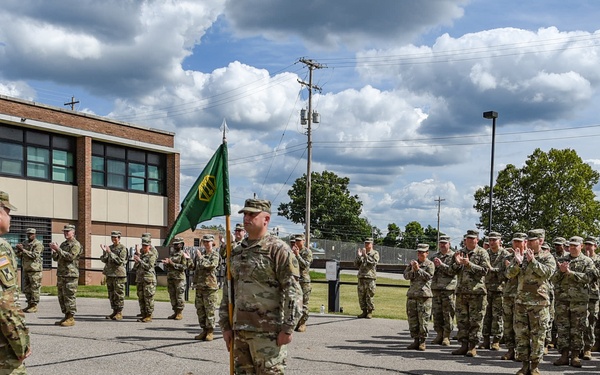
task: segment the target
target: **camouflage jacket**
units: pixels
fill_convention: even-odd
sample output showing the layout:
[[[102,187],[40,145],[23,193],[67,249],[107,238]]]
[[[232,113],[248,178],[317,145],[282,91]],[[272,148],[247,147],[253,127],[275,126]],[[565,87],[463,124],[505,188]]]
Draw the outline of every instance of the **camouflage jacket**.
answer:
[[[231,283],[233,298],[233,327],[230,323],[228,308],[228,294],[229,288],[226,284],[223,289],[223,296],[219,311],[219,324],[223,330],[242,330],[260,332],[281,332],[292,333],[301,315],[302,301],[302,292],[299,282],[299,265],[288,245],[275,236],[267,234],[259,240],[252,240],[244,239],[241,244],[234,249],[230,258],[231,278]]]
[[[357,256],[353,264],[359,268],[357,276],[360,279],[376,279],[376,267],[379,261],[379,254],[376,250],[372,249],[369,253],[365,253],[361,256]]]
[[[520,266],[516,261],[514,257],[507,269],[507,277],[510,279],[516,278],[518,282],[517,294],[515,302],[526,305],[531,305],[548,306],[550,303],[550,296],[551,292],[549,282],[556,268],[556,263],[553,256],[549,252],[541,251],[529,262],[525,256]]]
[[[42,242],[37,239],[32,240],[34,241],[26,241],[22,243],[23,250],[16,250],[17,256],[22,259],[23,270],[28,273],[37,272],[42,272],[42,256],[44,248]]]
[[[410,280],[410,286],[407,292],[407,297],[411,298],[420,297],[431,297],[433,296],[431,288],[432,280],[435,270],[434,262],[426,258],[425,261],[418,263],[420,268],[416,271],[409,265],[405,268],[404,275],[405,279]]]
[[[451,268],[457,273],[457,283],[456,294],[487,294],[484,279],[490,267],[488,252],[479,246],[478,246],[469,252],[466,248],[461,249],[462,255],[466,254],[469,259],[469,263],[466,265],[457,264],[456,259],[456,254]]]
[[[312,251],[306,247],[303,247],[299,252],[298,256],[295,256],[297,260],[299,265],[300,277],[299,282],[304,283],[308,283],[311,281],[310,276],[310,268],[313,258]]]
[[[443,262],[435,268],[431,285],[431,290],[455,290],[457,282],[456,274],[452,271],[451,266],[453,259],[454,253],[451,249],[445,255],[440,252],[435,253],[430,259],[431,260],[438,258]]]
[[[596,300],[600,299],[600,293],[599,295],[600,285],[600,257],[598,254],[594,254],[594,256],[590,258],[594,264],[595,268],[594,278],[590,283],[590,287],[589,292],[590,296],[590,300]]]
[[[126,265],[128,256],[128,252],[126,248],[123,244],[119,243],[116,245],[113,244],[109,246],[110,253],[103,251],[103,253],[100,257],[100,259],[105,265],[103,270],[103,274],[108,277],[126,277]]]
[[[140,260],[136,264],[136,283],[151,283],[156,282],[156,273],[155,269],[157,257],[154,251],[150,250],[147,253],[141,252],[139,256]]]
[[[490,268],[488,272],[485,277],[485,282],[486,288],[488,292],[502,292],[503,290],[506,279],[506,277],[502,271],[503,267],[504,259],[509,253],[506,249],[500,248],[495,254],[491,249],[488,249],[488,254],[490,261]]]
[[[25,323],[25,318],[18,302],[18,298],[19,290],[17,282],[17,263],[12,248],[9,243],[0,237],[0,340],[0,347],[9,346],[17,357],[24,357],[30,346],[29,331]]]
[[[514,258],[514,253],[510,252],[505,256],[501,267],[501,271],[506,278],[505,284],[503,290],[503,296],[506,297],[516,298],[518,289],[518,278],[508,278],[507,274],[508,268],[505,264],[507,260],[510,264]]]
[[[573,257],[569,254],[557,260],[557,270],[550,280],[554,283],[555,297],[556,301],[583,302],[589,301],[589,295],[590,283],[593,278],[595,273],[595,269],[593,261],[585,255],[581,254],[577,257]],[[570,273],[561,272],[558,265],[563,262],[569,262]]]
[[[167,275],[167,280],[184,280],[186,276],[185,272],[190,266],[191,260],[185,257],[183,250],[179,250],[170,255],[170,260],[174,263],[168,263],[164,264]]]
[[[78,262],[81,252],[81,244],[74,238],[71,240],[66,240],[61,243],[59,249],[52,253],[52,259],[57,261],[57,277],[79,277],[79,266]]]
[[[217,273],[218,268],[221,259],[220,254],[214,250],[209,254],[197,255],[189,269],[194,270],[193,283],[196,289],[207,290],[218,290]]]

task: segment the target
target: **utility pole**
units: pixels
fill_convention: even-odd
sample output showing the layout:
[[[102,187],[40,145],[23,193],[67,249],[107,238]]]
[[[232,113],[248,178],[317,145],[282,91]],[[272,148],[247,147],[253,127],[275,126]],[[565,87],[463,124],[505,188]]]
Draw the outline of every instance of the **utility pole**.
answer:
[[[439,251],[440,230],[440,216],[441,202],[446,200],[438,196],[438,199],[434,200],[438,203],[437,218],[437,241],[436,245],[438,248]]]
[[[75,101],[75,97],[73,96],[72,95],[71,102],[64,103],[65,106],[69,105],[71,106],[71,110],[74,110],[74,105],[79,103],[79,100]]]
[[[306,247],[310,249],[310,233],[311,187],[311,170],[312,148],[312,140],[311,127],[313,120],[318,120],[318,115],[316,112],[313,119],[312,100],[312,89],[321,90],[318,86],[313,85],[313,70],[323,68],[323,65],[309,59],[301,58],[299,61],[304,64],[309,68],[309,81],[308,83],[298,80],[300,84],[307,87],[308,91],[308,114],[307,118],[301,116],[301,122],[307,121],[307,164],[306,187],[305,230]]]

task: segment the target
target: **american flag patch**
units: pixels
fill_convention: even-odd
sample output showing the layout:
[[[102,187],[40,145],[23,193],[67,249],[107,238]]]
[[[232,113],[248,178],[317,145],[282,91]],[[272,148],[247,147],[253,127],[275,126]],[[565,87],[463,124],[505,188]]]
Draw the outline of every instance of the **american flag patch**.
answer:
[[[0,258],[0,267],[3,267],[9,264],[10,262],[7,256],[3,256],[1,257]]]

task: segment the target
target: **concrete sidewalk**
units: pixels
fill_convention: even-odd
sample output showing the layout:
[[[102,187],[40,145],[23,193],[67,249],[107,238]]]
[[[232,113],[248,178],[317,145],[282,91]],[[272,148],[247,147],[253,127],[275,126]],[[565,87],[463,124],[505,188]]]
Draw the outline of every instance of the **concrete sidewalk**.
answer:
[[[108,300],[83,298],[77,299],[78,311],[75,327],[55,327],[54,322],[62,317],[56,297],[43,297],[37,314],[25,314],[31,333],[33,354],[26,362],[29,375],[134,374],[160,375],[209,374],[229,374],[228,355],[219,330],[214,342],[199,342],[192,339],[199,331],[194,306],[189,303],[184,311],[184,320],[178,321],[165,319],[171,312],[169,303],[157,302],[152,323],[137,323],[134,316],[139,312],[136,301],[126,301],[124,321],[115,322],[103,318],[110,312]],[[334,374],[513,374],[521,367],[519,363],[498,360],[502,352],[480,350],[477,358],[450,355],[450,351],[457,347],[445,348],[430,345],[424,353],[404,348],[413,341],[409,338],[407,322],[403,321],[376,318],[369,320],[330,314],[314,314],[309,318],[307,333],[295,333],[289,351],[287,374],[301,375]],[[559,355],[553,350],[541,366],[543,374],[599,374],[600,360],[584,361],[584,368],[579,370],[569,367],[556,367],[551,364]]]

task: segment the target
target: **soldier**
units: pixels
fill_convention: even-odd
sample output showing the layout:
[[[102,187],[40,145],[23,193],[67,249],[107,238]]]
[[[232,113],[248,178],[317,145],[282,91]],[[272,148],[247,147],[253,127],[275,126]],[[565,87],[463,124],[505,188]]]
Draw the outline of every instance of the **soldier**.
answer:
[[[244,225],[248,235],[233,251],[229,259],[232,279],[231,286],[233,309],[233,317],[229,316],[228,300],[229,286],[225,284],[221,305],[219,310],[220,324],[227,347],[233,347],[235,374],[257,373],[284,374],[287,354],[287,346],[292,340],[293,331],[300,317],[302,293],[299,283],[299,270],[297,261],[287,244],[269,233],[268,226],[271,216],[271,201],[248,198],[239,213],[244,213]]]
[[[515,249],[514,258],[508,268],[506,276],[510,279],[517,278],[518,284],[514,318],[514,327],[516,339],[516,359],[522,362],[522,367],[516,375],[535,375],[540,374],[538,366],[542,359],[544,353],[546,333],[549,319],[549,307],[550,303],[548,281],[556,269],[556,263],[552,255],[540,247],[544,237],[544,231],[539,229],[528,231],[528,247],[524,254],[522,248]]]
[[[180,320],[183,318],[182,314],[185,304],[185,300],[186,276],[185,272],[189,265],[189,257],[184,250],[184,241],[182,237],[175,237],[170,250],[170,257],[163,259],[162,262],[167,273],[167,279],[168,291],[173,312],[173,314],[167,317],[169,319]]]
[[[65,326],[73,326],[75,322],[74,316],[77,310],[76,305],[76,295],[78,284],[79,271],[78,262],[81,251],[81,246],[75,237],[75,225],[65,225],[63,229],[63,234],[66,240],[59,245],[55,242],[51,242],[50,245],[53,260],[57,261],[57,286],[58,298],[62,313],[66,315],[59,321],[55,322],[56,325]]]
[[[311,286],[310,273],[310,267],[313,260],[312,252],[308,247],[304,246],[305,238],[304,234],[297,234],[295,237],[295,241],[294,245],[291,249],[299,265],[300,276],[299,281],[303,294],[302,315],[295,330],[298,332],[305,332],[306,328],[306,324],[309,314],[309,300],[312,288]]]
[[[155,268],[157,256],[152,250],[149,237],[143,237],[141,250],[140,252],[137,244],[135,248],[136,250],[133,259],[135,263],[133,268],[136,273],[136,284],[138,300],[140,308],[140,318],[136,321],[145,323],[152,321],[152,316],[154,308],[154,297],[156,290],[156,273]]]
[[[483,337],[483,342],[480,348],[489,349],[497,351],[500,350],[500,341],[503,331],[503,306],[502,302],[503,292],[506,276],[502,273],[504,260],[509,254],[502,246],[502,237],[500,233],[496,232],[490,232],[488,238],[489,242],[488,255],[490,259],[490,268],[485,278],[485,284],[487,291],[487,304],[482,331]],[[490,348],[490,336],[492,337]]]
[[[569,238],[569,254],[558,259],[558,269],[552,277],[552,281],[555,287],[555,318],[557,326],[557,343],[561,356],[552,364],[559,366],[569,364],[569,350],[571,355],[570,365],[579,369],[582,365],[579,356],[580,352],[583,348],[583,337],[587,324],[587,320],[589,296],[589,284],[594,276],[594,265],[591,259],[581,253],[583,238],[576,236]]]
[[[452,271],[450,265],[452,264],[454,253],[450,247],[450,236],[440,236],[439,241],[439,251],[433,255],[433,261],[435,268],[431,286],[433,296],[432,305],[434,328],[437,335],[431,344],[450,346],[450,335],[453,329],[453,325],[455,314],[455,302],[456,276]]]
[[[379,253],[373,249],[373,238],[367,238],[364,243],[365,247],[357,250],[357,256],[353,264],[358,267],[358,285],[357,287],[359,303],[362,312],[357,318],[364,318],[371,319],[374,308],[374,298],[376,287],[376,267],[379,261]]]
[[[407,349],[416,349],[422,351],[426,349],[425,341],[428,334],[428,324],[431,317],[432,303],[433,294],[431,288],[432,279],[435,271],[435,267],[432,261],[427,258],[429,251],[429,244],[417,244],[417,260],[412,260],[408,266],[404,269],[404,276],[406,280],[410,280],[410,286],[407,292],[407,299],[406,308],[408,319],[410,334],[414,341]]]
[[[198,249],[195,259],[191,267],[194,271],[193,283],[196,289],[195,303],[199,324],[202,330],[200,334],[193,338],[197,340],[212,341],[215,323],[215,310],[218,298],[217,293],[218,289],[217,276],[217,269],[220,263],[220,257],[218,252],[213,251],[214,239],[214,235],[203,235],[202,242],[205,250],[204,254]]]
[[[547,348],[552,348],[556,347],[557,335],[557,331],[555,319],[555,295],[554,286],[551,280],[550,282],[551,290],[550,318],[549,329],[550,333],[547,334],[547,342],[548,340]],[[561,257],[565,256],[565,249],[566,239],[562,237],[557,237],[553,239],[553,249],[552,247],[551,252],[556,262]]]
[[[44,247],[41,241],[36,239],[36,228],[27,228],[26,233],[28,240],[20,244],[16,244],[16,255],[22,259],[22,263],[24,274],[24,282],[23,289],[27,302],[27,306],[22,312],[34,313],[38,311],[38,305],[40,298],[40,293],[42,278],[42,255]]]
[[[599,339],[595,337],[595,329],[598,324],[597,320],[599,313],[599,289],[600,257],[596,253],[597,243],[595,237],[588,236],[584,241],[585,251],[586,255],[591,259],[594,264],[595,270],[593,278],[590,283],[589,291],[588,314],[588,324],[586,333],[584,335],[584,346],[582,359],[587,360],[591,360],[592,358],[591,350],[594,344]]]
[[[122,311],[124,306],[126,277],[126,265],[128,258],[128,252],[125,246],[120,243],[121,235],[121,231],[111,231],[111,239],[112,245],[108,246],[101,244],[100,246],[103,252],[99,259],[105,264],[103,272],[106,278],[106,282],[110,304],[113,311],[110,315],[106,316],[106,319],[119,320],[123,320]]]
[[[562,237],[555,237],[553,241],[553,246],[552,255],[557,259],[561,257],[565,256],[565,246],[569,247],[568,246],[566,239]]]
[[[240,245],[242,241],[246,236],[246,232],[244,228],[244,225],[240,223],[237,223],[234,232],[234,241],[235,241],[233,245],[234,247]]]
[[[456,306],[456,314],[458,330],[457,338],[461,343],[461,348],[453,351],[452,355],[465,355],[471,357],[476,357],[476,348],[481,339],[482,329],[482,324],[486,307],[486,290],[484,279],[490,267],[489,257],[486,251],[478,245],[478,238],[479,232],[475,230],[468,230],[465,239],[465,247],[455,254],[452,269],[457,273]]]
[[[26,374],[26,369],[23,362],[31,353],[29,330],[25,323],[25,319],[18,302],[17,263],[12,247],[7,241],[0,237],[0,357],[0,372],[4,374]],[[10,229],[10,210],[16,211],[16,207],[11,204],[7,193],[0,191],[0,236],[8,233]]]

